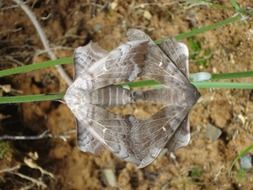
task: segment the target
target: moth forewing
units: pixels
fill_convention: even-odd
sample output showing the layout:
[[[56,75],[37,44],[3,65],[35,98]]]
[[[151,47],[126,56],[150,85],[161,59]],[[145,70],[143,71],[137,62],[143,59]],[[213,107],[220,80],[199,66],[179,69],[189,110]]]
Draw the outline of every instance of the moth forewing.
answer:
[[[142,40],[137,41],[129,42],[123,44],[116,48],[112,51],[105,57],[100,60],[91,66],[88,70],[89,74],[90,72],[95,77],[100,77],[101,74],[111,73],[116,72],[120,72],[119,68],[123,68],[134,67],[134,65],[140,65],[144,61],[144,57],[147,51],[147,42]],[[132,73],[126,73],[129,75]]]
[[[173,135],[169,140],[166,145],[167,150],[170,152],[174,151],[179,148],[185,146],[189,143],[190,139],[190,127],[188,115],[187,115],[185,119],[182,122]]]
[[[148,70],[152,71],[155,67],[159,67],[164,70],[165,70],[167,75],[171,77],[171,74],[182,81],[187,82],[187,79],[181,71],[177,68],[177,64],[172,62],[172,61],[159,46],[156,45],[149,36],[142,31],[140,30],[135,29],[131,29],[127,31],[127,35],[129,40],[147,40],[149,41],[148,48],[148,52],[145,60],[145,64],[146,70]],[[163,81],[159,81],[162,82],[163,84]],[[164,45],[167,46],[167,45],[168,44]],[[169,51],[171,50],[166,50]]]
[[[168,141],[173,135],[182,121],[186,115],[188,110],[183,106],[169,106],[164,108],[150,118],[146,120],[140,122],[139,125],[133,127],[131,131],[134,151],[136,155],[141,159],[141,164],[137,167],[144,167],[152,162],[159,154],[163,149]]]
[[[168,39],[164,41],[163,41],[159,46],[162,50],[170,59],[178,68],[188,79],[189,77],[189,65],[188,61],[189,55],[189,51],[186,45],[182,43],[178,42],[177,43],[175,39]]]
[[[87,73],[88,69],[89,68],[96,62],[104,57],[109,53],[103,49],[96,44],[96,43],[91,42],[85,46],[79,47],[75,49],[74,56],[75,77],[76,78],[82,74],[80,73]]]
[[[143,64],[145,56],[147,52],[147,42],[142,40],[134,41],[123,44],[111,52],[105,57],[92,64],[88,71],[80,75],[75,82],[78,87],[87,90],[95,90],[109,85],[121,83],[129,81],[135,79],[140,71],[137,65]]]
[[[88,152],[95,154],[99,153],[104,148],[104,144],[95,137],[94,136],[90,130],[90,127],[87,121],[85,122],[81,122],[77,120],[77,143],[81,151]]]
[[[114,154],[120,158],[133,163],[138,164],[139,160],[135,155],[132,150],[131,142],[129,134],[132,126],[127,117],[122,117],[118,115],[111,113],[104,109],[92,105],[88,105],[95,108],[94,111],[97,110],[95,111],[99,114],[90,114],[85,118],[89,120],[89,124],[92,130],[91,132],[94,136],[98,140],[111,150]]]

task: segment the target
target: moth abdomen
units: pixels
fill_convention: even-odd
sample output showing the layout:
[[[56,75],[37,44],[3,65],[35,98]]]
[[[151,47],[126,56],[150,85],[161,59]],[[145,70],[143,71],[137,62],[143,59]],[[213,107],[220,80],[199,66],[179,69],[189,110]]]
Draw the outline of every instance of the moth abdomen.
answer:
[[[94,105],[107,106],[116,106],[128,104],[133,102],[132,98],[131,93],[129,90],[116,86],[109,86],[109,87],[97,89],[98,90],[86,92],[83,94],[85,97],[86,102]]]

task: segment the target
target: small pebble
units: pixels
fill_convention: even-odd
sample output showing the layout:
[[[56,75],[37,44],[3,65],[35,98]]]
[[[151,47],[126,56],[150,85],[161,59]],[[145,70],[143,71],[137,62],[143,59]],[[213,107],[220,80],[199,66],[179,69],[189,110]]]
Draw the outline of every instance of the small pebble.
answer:
[[[218,128],[212,125],[208,125],[207,128],[206,133],[206,137],[207,137],[213,142],[217,140],[220,136],[222,133],[221,129]]]
[[[143,14],[143,15],[146,19],[151,20],[152,16],[150,12],[146,10],[145,10]]]
[[[110,6],[112,10],[115,10],[117,8],[118,4],[115,0],[114,2],[112,2]]]
[[[252,167],[252,156],[250,155],[246,155],[240,158],[240,165],[242,169],[251,169]]]
[[[103,175],[108,185],[112,187],[116,187],[117,183],[116,177],[114,171],[111,169],[104,169],[103,171]]]
[[[190,80],[194,82],[199,82],[209,80],[213,77],[212,76],[210,73],[206,72],[200,72],[196,73],[190,74]]]

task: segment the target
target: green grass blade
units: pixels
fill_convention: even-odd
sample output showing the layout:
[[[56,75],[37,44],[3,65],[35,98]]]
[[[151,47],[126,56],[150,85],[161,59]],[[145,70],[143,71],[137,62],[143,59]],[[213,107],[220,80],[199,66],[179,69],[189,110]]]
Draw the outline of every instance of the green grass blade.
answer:
[[[241,19],[241,15],[237,14],[237,15],[230,17],[222,21],[215,23],[211,25],[205,26],[198,28],[196,28],[188,32],[185,32],[180,34],[176,36],[175,35],[176,40],[180,40],[179,41],[183,39],[195,36],[198,34],[203,33],[208,31],[213,30],[226,25],[237,21]],[[165,40],[163,39],[158,39],[160,40],[156,40],[155,43],[158,44],[162,43]]]
[[[253,83],[243,83],[227,82],[192,82],[192,84],[198,88],[211,88],[228,89],[253,89]]]
[[[240,152],[233,161],[229,169],[229,174],[231,174],[231,172],[234,166],[239,159],[244,156],[252,150],[253,150],[253,144],[250,145],[246,147],[246,148],[241,151]]]
[[[240,7],[236,0],[230,0],[230,2],[232,6],[235,10],[236,12],[240,12],[241,8]]]
[[[216,23],[212,24],[213,25],[203,26],[204,27],[194,29],[189,32],[182,33],[176,36],[176,40],[181,40],[189,37],[196,36],[198,34],[203,33],[208,31],[213,30],[226,25],[237,21],[241,19],[241,17],[238,13],[238,15],[230,17],[226,19]]]
[[[248,71],[246,72],[241,72],[229,73],[213,74],[212,75],[212,80],[216,80],[227,79],[240,78],[253,77],[253,71]]]
[[[64,94],[65,93],[60,93],[58,94],[44,94],[30,95],[16,96],[12,96],[0,97],[0,104],[17,103],[34,102],[41,101],[45,101],[58,100],[63,98]]]
[[[47,61],[46,62],[36,63],[19,67],[8,69],[0,71],[0,77],[2,77],[15,74],[19,74],[28,72],[45,68],[50,67],[57,65],[64,64],[69,64],[73,63],[73,58],[71,57],[66,57],[55,60]]]
[[[34,95],[14,96],[10,96],[0,97],[0,104],[15,103],[34,102],[39,101],[43,101],[58,100],[63,98],[64,94],[65,93],[60,93],[58,94],[42,94]],[[215,88],[234,89],[253,89],[253,84],[251,83],[240,83],[220,82],[192,82],[192,84],[196,86],[198,88]],[[161,88],[164,86],[160,84],[159,83],[159,82],[152,80],[146,80],[144,81],[139,81],[121,84],[120,85],[125,88],[137,88],[144,87]]]
[[[198,88],[215,88],[232,89],[253,89],[253,83],[244,83],[226,82],[209,82],[211,81],[205,82],[205,81],[203,82],[192,82],[192,84]],[[152,80],[145,80],[143,81],[138,81],[127,83],[121,84],[122,87],[128,88],[132,88],[149,87],[162,88],[162,85],[159,84],[159,82]]]
[[[121,84],[119,85],[126,88],[136,88],[147,87],[151,87],[153,88],[157,86],[160,87],[158,86],[163,86],[160,83],[154,80],[140,80],[142,81],[137,81]]]

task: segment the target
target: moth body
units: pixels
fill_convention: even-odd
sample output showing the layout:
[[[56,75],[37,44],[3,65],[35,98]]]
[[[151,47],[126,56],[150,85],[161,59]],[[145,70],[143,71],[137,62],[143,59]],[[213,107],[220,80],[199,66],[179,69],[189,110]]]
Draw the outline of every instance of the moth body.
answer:
[[[95,91],[88,91],[84,92],[83,96],[85,96],[85,100],[89,103],[95,105],[104,106],[116,106],[128,104],[134,102],[133,98],[130,91],[121,87],[115,86],[109,86],[111,87],[101,88]]]

